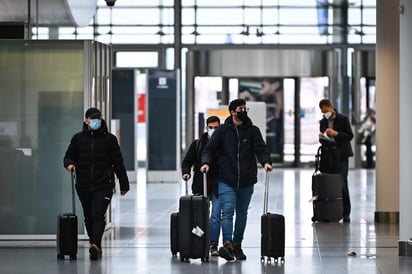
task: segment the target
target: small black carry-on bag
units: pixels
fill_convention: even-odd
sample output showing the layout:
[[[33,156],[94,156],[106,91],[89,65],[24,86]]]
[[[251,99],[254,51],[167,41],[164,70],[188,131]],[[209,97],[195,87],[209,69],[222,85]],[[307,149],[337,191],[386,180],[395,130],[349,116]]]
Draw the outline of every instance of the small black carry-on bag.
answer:
[[[316,156],[315,166],[315,170],[312,176],[312,192],[313,214],[312,221],[314,222],[318,221],[327,222],[336,222],[340,221],[343,217],[343,210],[342,191],[343,179],[340,173],[325,173],[319,171],[319,152]]]
[[[171,217],[171,249],[173,256],[179,252],[180,259],[182,262],[189,259],[196,259],[200,258],[202,262],[209,260],[209,202],[207,196],[207,182],[206,173],[204,173],[204,178],[203,182],[204,188],[204,195],[186,195],[179,198],[179,210],[177,218],[174,212]]]
[[[74,189],[75,173],[71,172],[72,196],[72,213],[64,213],[57,216],[57,231],[56,235],[57,251],[57,258],[62,260],[65,258],[65,254],[69,256],[70,260],[77,260],[78,236],[78,219],[76,214],[75,203],[75,193]]]
[[[278,263],[279,258],[281,263],[284,263],[285,249],[285,220],[283,215],[270,213],[268,211],[268,199],[269,177],[268,172],[266,172],[265,179],[264,201],[264,205],[263,214],[261,217],[261,262],[264,263],[266,258],[268,264],[271,264],[271,258],[274,258],[275,263]]]

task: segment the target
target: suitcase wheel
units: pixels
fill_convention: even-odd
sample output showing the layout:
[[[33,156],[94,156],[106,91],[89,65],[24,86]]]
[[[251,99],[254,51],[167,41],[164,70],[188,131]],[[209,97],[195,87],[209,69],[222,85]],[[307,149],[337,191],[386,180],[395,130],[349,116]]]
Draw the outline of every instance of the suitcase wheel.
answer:
[[[57,254],[57,259],[62,260],[64,260],[64,255],[60,254]]]
[[[274,263],[277,264],[284,264],[285,260],[284,257],[279,257],[281,258],[274,258]],[[272,261],[271,257],[267,257],[266,259],[266,263],[269,264],[273,263],[272,262]],[[261,263],[265,263],[265,258],[263,255],[261,258]]]
[[[75,255],[70,255],[70,260],[77,260],[77,256]]]
[[[208,262],[209,261],[209,257],[202,257],[201,260],[203,262]]]
[[[317,220],[314,216],[311,218],[312,222],[316,222]]]

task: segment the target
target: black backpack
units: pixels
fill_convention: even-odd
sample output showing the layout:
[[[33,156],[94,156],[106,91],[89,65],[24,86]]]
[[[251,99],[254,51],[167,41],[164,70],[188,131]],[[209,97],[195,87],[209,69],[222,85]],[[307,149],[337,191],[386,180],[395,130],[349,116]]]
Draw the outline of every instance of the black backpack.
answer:
[[[318,149],[316,156],[315,155],[316,159],[315,166],[316,164],[316,170],[318,170],[323,173],[340,173],[341,166],[340,149],[334,144],[322,144]]]

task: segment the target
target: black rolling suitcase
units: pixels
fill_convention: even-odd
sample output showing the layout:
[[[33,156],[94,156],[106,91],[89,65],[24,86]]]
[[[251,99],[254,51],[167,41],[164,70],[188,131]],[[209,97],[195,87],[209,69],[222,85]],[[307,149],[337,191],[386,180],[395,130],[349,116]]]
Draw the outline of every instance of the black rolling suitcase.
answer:
[[[342,185],[343,180],[341,174],[315,173],[312,177],[312,193],[313,213],[312,221],[314,222],[318,221],[327,222],[336,222],[340,221],[343,217]]]
[[[284,263],[285,249],[285,220],[283,215],[270,213],[268,211],[268,195],[269,179],[268,173],[266,173],[265,178],[264,205],[263,214],[261,217],[261,262],[264,263],[266,258],[268,264],[272,263],[271,262],[271,258],[274,258],[275,263],[278,263],[279,258],[281,263]]]
[[[71,172],[72,196],[72,213],[64,213],[57,216],[57,231],[56,235],[57,253],[57,258],[62,260],[65,258],[65,254],[69,256],[70,260],[77,260],[78,236],[78,221],[75,208],[75,199],[74,186],[75,174]]]
[[[179,251],[179,224],[179,212],[175,212],[171,214],[170,221],[170,246],[172,255],[175,256]],[[185,195],[188,196],[188,183],[186,179],[185,182]]]
[[[177,249],[182,262],[189,259],[196,259],[200,258],[202,262],[208,261],[209,257],[209,202],[207,196],[207,190],[206,173],[204,173],[204,191],[205,195],[188,195],[182,196],[179,200],[179,208],[178,217],[170,217],[176,220],[177,218],[177,233],[175,233],[171,223],[171,238],[176,237],[177,237],[177,241],[171,239],[172,245],[177,242],[177,246],[172,247],[172,255]]]
[[[319,152],[316,156],[315,168],[315,172],[312,176],[312,192],[313,214],[312,221],[314,222],[318,221],[327,222],[336,222],[340,221],[343,217],[343,210],[342,191],[343,179],[340,173],[323,173],[319,171]]]

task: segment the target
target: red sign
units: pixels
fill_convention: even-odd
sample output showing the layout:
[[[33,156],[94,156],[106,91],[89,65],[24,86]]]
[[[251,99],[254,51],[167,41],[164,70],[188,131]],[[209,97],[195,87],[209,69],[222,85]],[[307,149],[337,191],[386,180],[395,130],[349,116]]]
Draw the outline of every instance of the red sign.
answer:
[[[145,105],[146,101],[145,94],[138,94],[137,103],[137,122],[140,123],[145,123],[146,119],[146,109]]]

